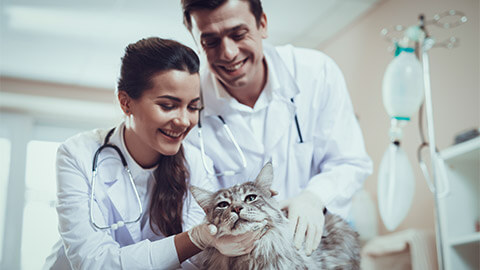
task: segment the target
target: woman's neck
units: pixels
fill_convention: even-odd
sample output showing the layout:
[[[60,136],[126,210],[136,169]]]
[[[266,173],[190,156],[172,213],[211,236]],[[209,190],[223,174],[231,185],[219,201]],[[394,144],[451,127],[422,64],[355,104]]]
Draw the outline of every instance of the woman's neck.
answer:
[[[156,166],[160,156],[160,154],[142,141],[136,134],[130,126],[126,122],[124,129],[123,135],[123,139],[125,143],[126,149],[135,162],[145,169],[150,168]]]

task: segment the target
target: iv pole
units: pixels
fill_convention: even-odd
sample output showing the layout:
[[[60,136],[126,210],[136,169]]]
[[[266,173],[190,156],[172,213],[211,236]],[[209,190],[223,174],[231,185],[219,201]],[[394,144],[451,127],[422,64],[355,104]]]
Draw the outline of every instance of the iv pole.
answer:
[[[422,49],[422,61],[424,80],[425,102],[425,107],[427,118],[427,125],[429,141],[430,158],[433,178],[435,213],[436,225],[436,241],[438,256],[438,266],[440,270],[444,269],[443,250],[443,237],[439,214],[438,185],[438,177],[436,171],[435,159],[437,155],[435,137],[433,115],[432,93],[431,92],[430,78],[429,63],[428,52],[434,45],[434,40],[427,36],[424,41],[421,47]]]
[[[421,169],[430,188],[434,196],[436,229],[436,241],[438,268],[441,270],[445,269],[444,261],[443,238],[443,233],[440,221],[439,204],[439,197],[445,196],[448,192],[448,180],[444,179],[443,188],[445,189],[440,193],[438,189],[438,164],[435,162],[440,158],[437,151],[435,138],[433,112],[432,95],[430,80],[430,73],[428,51],[434,47],[445,47],[452,50],[457,44],[457,39],[453,37],[446,41],[437,44],[434,39],[429,36],[425,28],[425,24],[433,24],[442,28],[446,29],[458,26],[466,22],[467,18],[462,12],[451,10],[440,14],[436,14],[432,20],[426,22],[423,14],[419,16],[420,22],[419,28],[425,35],[420,44],[422,59],[425,99],[425,108],[427,119],[428,139],[428,143],[424,141],[422,129],[421,133],[423,142],[418,149],[418,157]],[[426,167],[421,157],[421,149],[426,146],[429,147],[430,158],[433,181],[431,181]],[[460,16],[460,19],[452,23],[446,22],[441,24],[440,19],[452,16]],[[388,29],[383,29],[381,33],[390,41],[395,43],[397,40],[388,36]],[[398,32],[403,32],[403,26],[398,25],[394,28]],[[420,107],[420,115],[421,113],[422,107]],[[422,123],[420,123],[420,130],[422,126]]]

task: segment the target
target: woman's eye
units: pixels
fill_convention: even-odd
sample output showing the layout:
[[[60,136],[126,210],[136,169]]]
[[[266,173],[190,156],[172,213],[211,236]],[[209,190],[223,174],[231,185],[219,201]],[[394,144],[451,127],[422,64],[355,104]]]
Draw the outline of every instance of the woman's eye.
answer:
[[[197,105],[195,106],[190,106],[187,108],[191,111],[198,111],[202,109],[202,107]]]
[[[247,196],[246,195],[245,202],[250,202],[254,201],[257,197],[257,195],[253,194],[251,194]]]
[[[219,208],[225,208],[229,206],[229,203],[225,201],[223,201],[217,204],[218,209]]]
[[[175,108],[175,107],[174,105],[164,104],[159,104],[160,107],[164,110],[169,111]]]

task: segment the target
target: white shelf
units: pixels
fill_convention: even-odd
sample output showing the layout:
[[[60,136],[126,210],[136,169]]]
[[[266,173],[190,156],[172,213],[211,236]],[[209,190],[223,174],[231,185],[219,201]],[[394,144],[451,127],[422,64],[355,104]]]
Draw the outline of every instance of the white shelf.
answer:
[[[472,234],[454,238],[450,240],[450,245],[453,246],[457,246],[464,245],[477,242],[480,242],[480,232],[477,232]]]
[[[468,141],[452,146],[440,152],[441,157],[447,162],[456,160],[460,159],[461,160],[475,160],[478,162],[480,154],[480,137],[478,137]]]
[[[478,260],[478,254],[480,254],[480,232],[475,232],[476,224],[480,218],[480,137],[478,137],[450,147],[441,151],[439,156],[446,162],[445,171],[445,175],[449,182],[450,191],[448,195],[439,199],[438,207],[442,230],[444,265],[446,270],[463,270],[480,269],[480,260]]]

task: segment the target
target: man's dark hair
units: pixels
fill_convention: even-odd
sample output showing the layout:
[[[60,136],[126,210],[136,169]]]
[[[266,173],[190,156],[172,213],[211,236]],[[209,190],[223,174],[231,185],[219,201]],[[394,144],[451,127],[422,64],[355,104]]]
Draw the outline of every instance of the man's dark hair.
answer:
[[[184,23],[188,30],[190,31],[192,30],[191,17],[191,12],[202,9],[213,10],[217,8],[229,0],[182,0],[183,17]],[[260,24],[261,17],[263,13],[263,9],[260,0],[240,0],[243,1],[248,1],[250,8],[251,13],[253,14],[256,20],[257,28]]]

